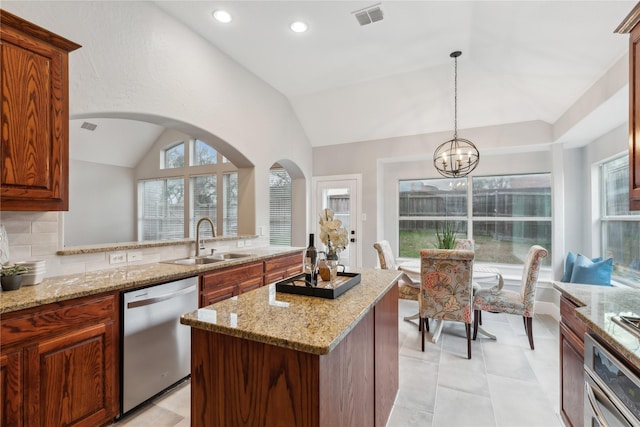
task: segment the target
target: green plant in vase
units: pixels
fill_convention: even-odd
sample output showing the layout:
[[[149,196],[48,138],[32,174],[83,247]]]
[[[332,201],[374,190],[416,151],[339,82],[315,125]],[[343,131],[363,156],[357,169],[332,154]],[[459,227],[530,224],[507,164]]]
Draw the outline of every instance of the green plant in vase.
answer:
[[[27,268],[21,265],[15,264],[4,264],[0,270],[0,283],[3,291],[7,291],[19,289],[22,279],[21,275],[28,272]]]
[[[436,245],[438,249],[454,249],[455,245],[457,230],[454,222],[444,221],[441,233],[437,226],[436,229],[436,238],[437,240]]]

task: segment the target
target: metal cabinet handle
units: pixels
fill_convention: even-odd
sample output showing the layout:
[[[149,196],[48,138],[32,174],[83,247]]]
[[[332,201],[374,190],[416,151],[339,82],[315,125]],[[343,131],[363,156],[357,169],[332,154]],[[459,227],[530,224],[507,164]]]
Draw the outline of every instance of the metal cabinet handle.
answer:
[[[190,287],[166,294],[155,297],[149,298],[142,300],[134,301],[127,303],[127,308],[134,308],[149,305],[167,300],[179,296],[191,293],[196,291],[197,286],[190,286]]]
[[[601,411],[598,404],[597,399],[595,396],[593,388],[588,382],[585,382],[585,390],[589,404],[591,408],[593,414],[596,418],[598,423],[601,427],[608,427],[608,424]]]

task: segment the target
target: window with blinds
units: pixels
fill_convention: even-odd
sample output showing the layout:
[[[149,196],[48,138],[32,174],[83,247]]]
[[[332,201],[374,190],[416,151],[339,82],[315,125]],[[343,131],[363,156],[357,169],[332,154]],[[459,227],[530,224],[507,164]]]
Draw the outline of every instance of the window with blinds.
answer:
[[[228,235],[233,236],[237,235],[238,200],[238,176],[236,172],[223,174],[223,225],[224,235]]]
[[[138,232],[140,240],[160,240],[184,238],[184,178],[170,178],[165,179],[145,180],[139,182],[139,211]]]
[[[205,176],[195,176],[190,178],[190,198],[191,204],[190,233],[190,237],[194,238],[197,234],[195,228],[198,220],[205,216],[209,217],[215,220],[217,211],[217,177],[214,175],[207,175]],[[213,237],[209,226],[203,226],[201,229],[201,237],[206,238]]]
[[[275,168],[270,170],[269,180],[270,194],[270,245],[291,246],[291,179],[287,171],[282,168]]]

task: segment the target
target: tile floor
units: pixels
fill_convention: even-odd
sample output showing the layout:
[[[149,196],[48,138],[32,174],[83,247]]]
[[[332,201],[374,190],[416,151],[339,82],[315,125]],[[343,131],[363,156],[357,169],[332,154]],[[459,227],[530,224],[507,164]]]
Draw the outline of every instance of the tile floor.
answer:
[[[472,344],[472,360],[466,359],[466,344],[463,325],[453,322],[446,322],[440,341],[435,345],[427,339],[425,353],[420,351],[420,336],[415,325],[401,320],[399,325],[400,333],[400,385],[396,402],[388,423],[388,427],[432,426],[437,427],[493,426],[498,427],[563,427],[559,414],[558,356],[558,322],[550,316],[537,315],[534,319],[535,352],[529,349],[521,317],[501,314],[483,313],[483,326],[499,337],[496,342],[480,336]],[[189,409],[190,387],[188,381],[155,400],[149,405],[115,423],[114,427],[134,426],[139,427],[185,427],[190,425]],[[400,300],[400,318],[417,312],[417,302]]]

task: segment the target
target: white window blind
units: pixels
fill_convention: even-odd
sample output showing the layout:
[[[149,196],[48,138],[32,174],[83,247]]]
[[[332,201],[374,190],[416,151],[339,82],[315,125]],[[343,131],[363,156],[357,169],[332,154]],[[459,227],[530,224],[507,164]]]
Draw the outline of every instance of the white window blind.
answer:
[[[270,192],[270,245],[278,245],[291,246],[291,178],[285,169],[275,168],[270,170],[269,180]]]
[[[184,178],[169,178],[167,179],[145,180],[139,182],[139,199],[140,203],[139,210],[139,240],[161,240],[183,238],[184,232]]]
[[[238,176],[236,172],[226,173],[223,176],[223,225],[224,235],[229,235],[233,236],[237,235],[238,202]]]

